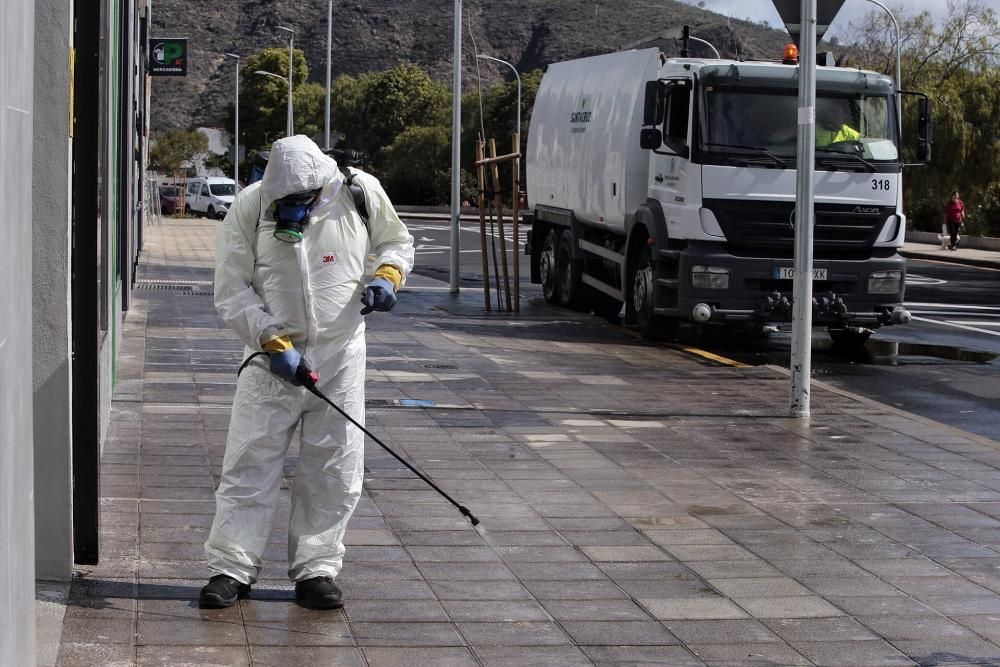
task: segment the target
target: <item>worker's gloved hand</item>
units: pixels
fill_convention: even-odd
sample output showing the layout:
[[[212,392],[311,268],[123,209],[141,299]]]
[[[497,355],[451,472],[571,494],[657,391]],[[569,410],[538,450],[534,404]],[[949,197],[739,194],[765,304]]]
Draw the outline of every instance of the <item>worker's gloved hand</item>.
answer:
[[[269,355],[271,372],[280,378],[296,386],[301,386],[300,380],[296,377],[296,373],[301,361],[301,355],[294,347],[284,351],[270,352]]]
[[[362,296],[361,300],[365,307],[361,311],[361,315],[366,315],[373,311],[379,311],[386,312],[391,310],[395,305],[397,300],[395,294],[394,285],[389,280],[380,277],[376,277],[369,283]]]

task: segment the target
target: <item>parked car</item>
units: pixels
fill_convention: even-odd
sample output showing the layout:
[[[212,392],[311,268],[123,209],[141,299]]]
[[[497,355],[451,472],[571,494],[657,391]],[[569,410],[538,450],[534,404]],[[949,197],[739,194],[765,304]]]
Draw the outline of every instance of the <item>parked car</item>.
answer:
[[[182,187],[177,185],[160,185],[159,190],[160,208],[162,214],[167,215],[173,214],[179,211],[181,205],[182,193]]]
[[[231,179],[220,177],[198,177],[189,179],[185,199],[185,214],[200,213],[212,218],[222,219],[228,211],[239,189],[238,185]]]

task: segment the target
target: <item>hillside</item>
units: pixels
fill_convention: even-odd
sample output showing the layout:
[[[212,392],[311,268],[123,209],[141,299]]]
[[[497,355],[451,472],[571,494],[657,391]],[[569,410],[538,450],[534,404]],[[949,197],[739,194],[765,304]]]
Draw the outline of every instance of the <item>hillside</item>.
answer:
[[[669,54],[677,53],[678,43],[662,34],[685,23],[692,27],[692,33],[713,43],[726,57],[738,53],[749,58],[776,58],[787,38],[785,31],[732,19],[672,0],[580,3],[569,0],[498,0],[486,6],[464,5],[463,84],[467,90],[475,86],[475,63],[469,24],[479,51],[511,62],[522,72],[544,67],[551,62],[613,51],[625,46],[658,46]],[[287,46],[287,38],[274,27],[284,24],[296,30],[295,47],[304,49],[312,81],[325,80],[327,3],[318,0],[307,4],[288,0],[219,0],[209,3],[186,0],[158,0],[153,4],[151,36],[189,38],[189,65],[187,78],[155,77],[152,98],[152,131],[199,126],[221,126],[233,93],[234,64],[223,57],[225,52],[247,55],[266,47]],[[452,1],[372,0],[364,4],[339,0],[334,3],[333,76],[383,70],[405,61],[417,63],[450,87],[452,73]],[[481,70],[486,83],[499,80],[504,73],[489,65]],[[699,54],[700,46],[692,42],[692,53]]]

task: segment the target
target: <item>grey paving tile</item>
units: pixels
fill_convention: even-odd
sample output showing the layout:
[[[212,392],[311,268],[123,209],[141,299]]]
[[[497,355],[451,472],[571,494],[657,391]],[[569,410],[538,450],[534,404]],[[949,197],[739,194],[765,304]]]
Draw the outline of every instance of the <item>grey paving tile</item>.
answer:
[[[847,617],[837,617],[835,618],[791,618],[771,619],[763,620],[766,625],[783,640],[793,645],[799,642],[818,641],[863,641],[880,639],[878,635],[874,634],[855,619]]]
[[[59,665],[63,667],[92,667],[97,664],[103,667],[131,667],[135,665],[134,655],[136,650],[133,644],[115,644],[90,641],[90,642],[63,641],[60,646]]]
[[[246,638],[242,625],[236,622],[224,621],[212,621],[191,619],[170,621],[138,619],[136,629],[137,634],[136,645],[207,646],[245,646]]]
[[[510,665],[535,665],[541,667],[575,667],[588,666],[593,664],[578,647],[571,646],[478,646],[473,649],[482,664],[488,667],[506,667]]]
[[[810,595],[810,590],[793,579],[785,577],[760,577],[758,578],[734,579],[710,579],[709,583],[721,593],[729,598],[764,597]]]
[[[1000,614],[1000,596],[995,595],[985,596],[951,596],[943,595],[922,597],[921,601],[940,613],[951,616],[985,614]]]
[[[808,666],[815,664],[784,643],[750,643],[746,644],[695,644],[687,647],[710,667],[772,667],[778,665],[785,667]]]
[[[576,645],[586,645],[597,646],[612,645],[619,646],[652,645],[662,646],[679,643],[661,624],[651,621],[564,621],[560,624]]]
[[[449,618],[441,604],[433,600],[400,600],[379,600],[375,601],[361,600],[351,601],[343,607],[348,620],[352,622],[366,621],[381,622],[447,622]]]
[[[664,621],[665,626],[677,637],[686,644],[744,644],[762,642],[781,642],[780,638],[759,621],[755,619],[746,618],[731,620],[693,620],[689,621],[677,620]]]
[[[552,617],[558,621],[649,621],[649,615],[638,605],[634,601],[625,599],[588,601],[580,600],[547,600],[543,602],[543,606]]]
[[[634,562],[657,561],[669,561],[674,559],[662,550],[652,545],[623,546],[617,545],[615,546],[586,546],[580,547],[584,554],[593,561],[602,562]]]
[[[717,619],[729,619],[744,618],[748,616],[746,612],[732,602],[721,597],[716,598],[658,599],[640,599],[639,601],[650,613],[655,618],[661,620]]]
[[[856,667],[911,666],[919,664],[907,657],[905,649],[901,652],[892,646],[881,641],[849,642],[801,642],[794,645],[797,650],[819,667]]]
[[[428,581],[435,594],[443,601],[448,600],[529,600],[533,597],[521,583],[514,581]]]
[[[940,615],[931,616],[875,616],[859,617],[859,620],[872,630],[888,640],[894,642],[898,640],[918,640],[934,638],[969,637],[974,636],[973,632],[967,628]]]
[[[825,597],[857,596],[872,597],[880,597],[900,595],[900,591],[884,581],[875,577],[866,576],[862,577],[800,577],[800,582],[811,591]]]
[[[129,644],[135,642],[135,630],[131,618],[74,616],[65,618],[63,624],[62,641],[79,643],[92,642],[115,644]]]
[[[582,650],[595,665],[637,665],[641,664],[660,665],[668,665],[672,667],[706,667],[706,663],[692,655],[685,647],[665,645],[663,646],[585,646]]]
[[[457,622],[505,622],[528,621],[551,621],[550,616],[538,602],[531,600],[444,600],[442,604],[451,620]]]
[[[431,665],[445,667],[472,667],[479,664],[469,649],[460,647],[426,648],[386,648],[366,647],[363,651],[368,664],[374,667],[409,667],[413,665]],[[311,664],[327,664],[321,661]]]
[[[472,563],[450,562],[446,563],[438,562],[422,562],[417,564],[420,573],[427,581],[480,581],[493,580],[498,581],[515,579],[511,571],[504,565],[500,563]]]
[[[554,622],[518,621],[516,622],[491,623],[461,622],[456,624],[463,636],[471,646],[533,646],[571,644],[570,640]]]
[[[159,665],[172,667],[178,665],[196,665],[208,667],[250,667],[251,663],[250,653],[246,647],[224,646],[162,646],[148,645],[137,647],[135,664],[142,666],[149,665]],[[266,664],[255,661],[253,664]]]
[[[360,622],[351,624],[351,630],[358,645],[364,647],[384,646],[407,647],[436,646],[465,646],[464,642],[452,623],[382,623]]]
[[[524,587],[528,589],[533,596],[540,600],[600,600],[627,599],[628,595],[613,582],[608,580],[588,581],[557,581],[529,580],[524,582]]]
[[[754,597],[740,598],[736,601],[754,617],[763,619],[786,618],[808,618],[842,616],[844,612],[818,596],[786,596],[784,597]]]
[[[360,667],[365,664],[360,649],[349,647],[308,646],[251,646],[250,651],[253,661],[252,665],[265,665],[269,667],[282,667],[299,664],[329,665],[333,667]]]

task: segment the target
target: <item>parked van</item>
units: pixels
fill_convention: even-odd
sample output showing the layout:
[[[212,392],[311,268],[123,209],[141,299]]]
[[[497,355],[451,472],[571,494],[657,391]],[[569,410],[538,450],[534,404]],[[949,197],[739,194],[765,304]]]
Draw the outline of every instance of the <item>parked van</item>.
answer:
[[[185,214],[201,213],[213,218],[222,219],[228,211],[239,189],[234,180],[222,177],[196,177],[188,180],[185,198]]]

